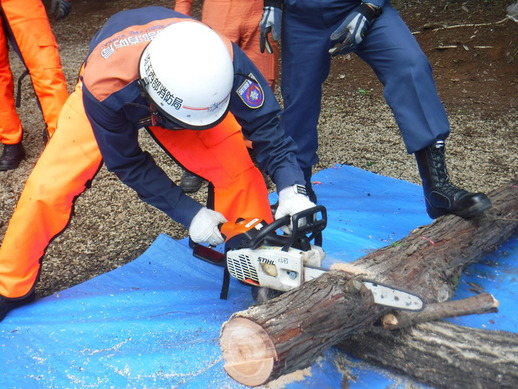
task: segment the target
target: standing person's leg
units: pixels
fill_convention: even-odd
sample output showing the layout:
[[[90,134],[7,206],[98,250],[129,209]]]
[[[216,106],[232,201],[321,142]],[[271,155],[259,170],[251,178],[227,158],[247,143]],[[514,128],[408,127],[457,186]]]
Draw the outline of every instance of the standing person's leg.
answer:
[[[75,200],[86,188],[101,166],[102,160],[92,129],[83,109],[82,93],[79,83],[75,91],[65,103],[59,119],[59,128],[44,150],[27,181],[9,224],[0,249],[0,319],[21,299],[31,296],[40,271],[41,261],[47,247],[53,238],[65,229],[71,217]]]
[[[357,54],[371,66],[384,87],[383,94],[394,115],[408,152],[412,153],[425,147],[439,139],[446,139],[451,131],[446,113],[438,94],[435,84],[430,63],[406,25],[397,12],[391,6],[385,6],[380,17],[376,19],[363,41]]]
[[[268,222],[273,221],[266,185],[260,172],[251,161],[239,126],[231,114],[228,114],[224,121],[211,129],[201,131],[189,130],[174,131],[152,126],[150,130],[154,137],[170,155],[184,167],[206,179],[214,185],[214,210],[220,212],[230,221],[234,221],[238,218],[261,218]]]
[[[359,56],[371,66],[384,86],[384,96],[392,111],[402,134],[408,153],[414,153],[423,185],[427,211],[432,219],[448,213],[453,213],[462,217],[469,218],[478,215],[491,206],[489,199],[483,193],[472,193],[454,186],[450,181],[446,166],[445,153],[445,142],[450,132],[449,122],[436,88],[430,63],[406,25],[397,12],[390,6],[385,6],[382,14],[375,22],[360,47]]]
[[[239,6],[239,1],[234,3],[232,0],[207,0],[203,2],[201,21],[209,26],[218,33],[235,43],[239,45],[240,31],[240,26],[242,22],[241,17],[237,11]]]
[[[0,143],[4,144],[2,154],[0,157],[0,171],[10,170],[18,167],[25,154],[22,144],[23,133],[21,121],[16,111],[14,93],[14,81],[10,66],[8,41],[4,29],[0,27]],[[3,21],[0,16],[0,23]]]
[[[260,48],[260,31],[259,24],[262,16],[263,6],[261,1],[236,0],[209,0],[204,2],[202,21],[206,23],[214,29],[233,41],[239,46],[252,61],[268,82],[271,88],[275,90],[275,83],[278,77],[278,60],[279,50],[274,41],[270,42],[274,47],[274,52],[270,54],[266,52],[261,53]]]
[[[316,198],[311,186],[312,166],[317,163],[318,136],[317,127],[321,108],[322,84],[328,76],[330,68],[330,56],[328,52],[330,45],[329,37],[332,30],[322,22],[322,11],[316,1],[315,8],[308,9],[299,9],[294,6],[284,8],[282,31],[281,87],[284,109],[281,119],[286,134],[293,138],[298,148],[297,158],[305,176],[307,192],[311,200],[315,202]]]
[[[2,6],[17,47],[29,72],[32,82],[47,128],[48,135],[52,136],[55,130],[60,111],[69,94],[66,80],[63,71],[56,40],[51,28],[44,5],[40,0],[25,0],[21,2],[17,0],[3,0]]]

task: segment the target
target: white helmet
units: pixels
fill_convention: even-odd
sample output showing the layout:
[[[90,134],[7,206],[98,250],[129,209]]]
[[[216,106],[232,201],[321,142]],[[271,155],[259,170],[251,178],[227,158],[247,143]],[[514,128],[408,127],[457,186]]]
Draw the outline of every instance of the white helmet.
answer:
[[[169,128],[208,129],[220,122],[227,113],[234,76],[233,63],[228,49],[218,34],[208,27],[196,21],[181,21],[166,27],[150,42],[143,52],[139,64],[140,84],[144,93],[158,113],[159,124]]]

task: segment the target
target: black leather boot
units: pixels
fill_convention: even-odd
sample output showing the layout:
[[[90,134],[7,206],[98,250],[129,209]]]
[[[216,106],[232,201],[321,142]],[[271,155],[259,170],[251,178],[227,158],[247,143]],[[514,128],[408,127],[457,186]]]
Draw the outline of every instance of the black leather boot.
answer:
[[[486,210],[491,207],[491,203],[488,197],[482,193],[472,193],[457,187],[450,183],[445,161],[445,141],[438,141],[428,147],[416,152],[415,155],[420,175],[422,180],[427,212],[433,220],[443,215],[451,213],[466,219],[474,217],[481,214]]]
[[[0,295],[0,322],[4,319],[8,312],[15,308],[16,308],[34,301],[35,299],[35,294],[33,290],[25,296],[18,298],[8,298]]]
[[[0,158],[0,171],[3,171],[15,169],[19,166],[20,162],[25,158],[25,152],[23,147],[21,143],[15,144],[4,144],[3,152]]]
[[[189,171],[185,170],[184,171],[182,175],[180,185],[185,193],[192,193],[196,192],[201,188],[203,181],[203,179],[197,175],[194,174]]]

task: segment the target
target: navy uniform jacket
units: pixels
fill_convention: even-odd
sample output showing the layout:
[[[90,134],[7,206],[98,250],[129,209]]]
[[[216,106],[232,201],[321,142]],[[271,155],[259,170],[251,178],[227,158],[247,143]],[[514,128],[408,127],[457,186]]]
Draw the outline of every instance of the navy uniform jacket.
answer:
[[[138,131],[142,126],[141,120],[149,116],[149,104],[142,98],[138,83],[138,63],[142,52],[146,46],[160,30],[173,23],[178,23],[190,18],[167,8],[153,6],[120,12],[111,17],[91,41],[82,78],[85,111],[91,123],[107,169],[113,172],[126,184],[135,190],[141,199],[163,211],[175,220],[188,227],[192,219],[202,206],[183,193],[154,161],[150,154],[142,150],[138,143]],[[234,79],[229,108],[243,128],[244,135],[253,142],[259,166],[272,177],[279,190],[291,185],[305,183],[297,163],[295,153],[296,147],[291,138],[286,137],[280,126],[280,107],[267,83],[252,62],[236,45],[232,44]],[[256,79],[265,96],[261,106],[255,107],[243,95],[243,86],[250,74]]]

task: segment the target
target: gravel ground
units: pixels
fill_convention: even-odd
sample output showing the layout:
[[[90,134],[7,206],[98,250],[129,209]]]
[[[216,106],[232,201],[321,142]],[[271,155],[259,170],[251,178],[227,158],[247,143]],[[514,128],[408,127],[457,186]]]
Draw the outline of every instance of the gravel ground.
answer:
[[[502,39],[510,42],[491,70],[491,80],[481,81],[469,69],[462,73],[462,67],[471,63],[441,63],[435,68],[438,86],[450,116],[452,131],[448,144],[448,165],[453,181],[466,189],[488,192],[507,182],[516,175],[518,165],[517,106],[517,81],[516,70],[507,71],[512,66],[516,67],[516,25],[509,21],[501,24],[506,29]],[[48,248],[43,265],[42,276],[37,288],[37,295],[44,296],[69,287],[123,265],[136,258],[162,233],[178,239],[186,236],[186,230],[157,210],[140,201],[134,193],[103,168],[90,188],[76,201],[75,214],[68,229],[56,238]],[[345,57],[334,62],[332,72],[325,86],[325,96],[319,130],[321,143],[319,153],[321,160],[315,170],[328,168],[337,164],[351,165],[383,175],[419,183],[413,156],[407,155],[393,118],[381,95],[381,89],[372,75],[357,59]],[[107,16],[126,7],[128,1],[74,1],[73,13],[66,19],[52,24],[59,42],[64,67],[71,90],[80,65],[87,51],[87,43],[95,30],[104,22]],[[26,131],[24,144],[29,155],[18,170],[0,173],[0,238],[3,234],[25,181],[44,146],[41,137],[43,124],[32,90],[27,79],[23,83],[23,103],[19,110]],[[452,15],[460,4],[443,0],[431,3],[426,1],[398,2],[406,15],[417,17],[413,27],[418,28],[430,14],[445,16],[433,10],[435,6],[451,4]],[[177,183],[180,178],[180,171],[143,131],[141,138],[143,148],[151,152],[159,163]],[[483,10],[500,13],[510,1],[495,0]],[[172,1],[132,1],[130,7],[153,4],[171,6]],[[16,77],[22,72],[21,64],[13,56],[13,71]],[[483,58],[474,58],[479,61],[479,68],[490,68],[494,65]],[[201,202],[205,201],[206,187],[193,196]],[[477,2],[464,2],[479,11],[482,1]],[[458,74],[454,77],[456,84],[452,84],[453,76],[445,76],[453,67]],[[449,94],[451,90],[467,90],[458,97]],[[408,3],[419,4],[419,14]],[[487,20],[499,20],[488,13]],[[454,20],[442,19],[450,24],[455,24]],[[494,88],[496,78],[501,89]],[[427,33],[423,28],[423,43]]]

